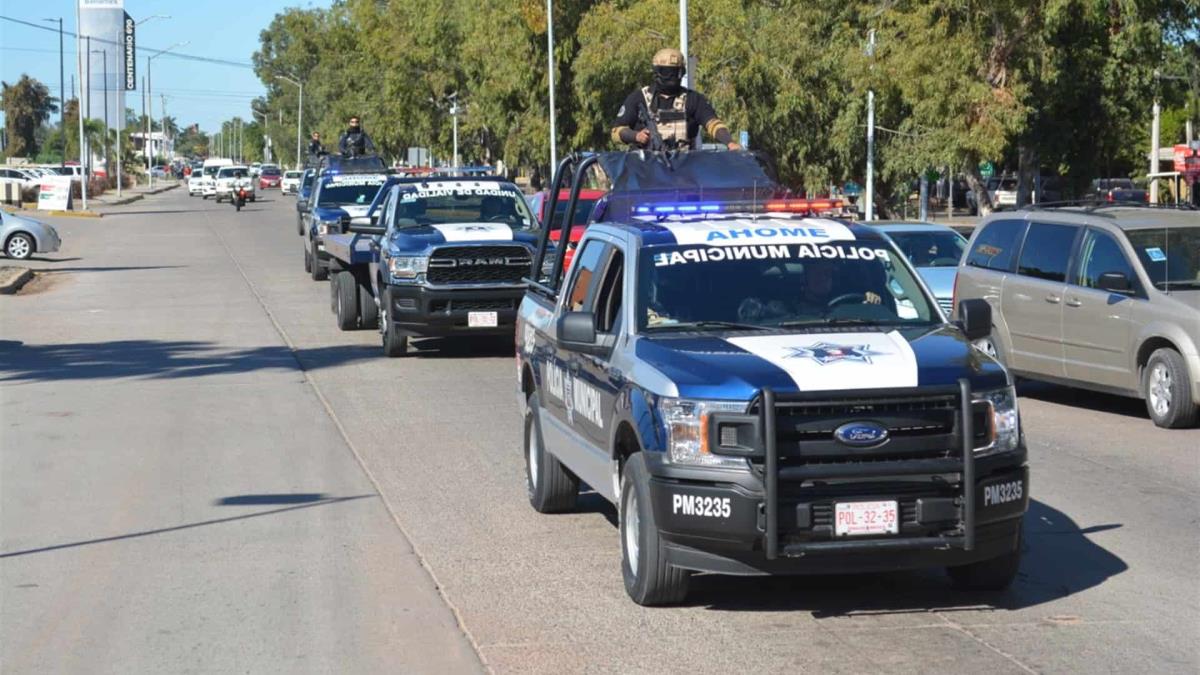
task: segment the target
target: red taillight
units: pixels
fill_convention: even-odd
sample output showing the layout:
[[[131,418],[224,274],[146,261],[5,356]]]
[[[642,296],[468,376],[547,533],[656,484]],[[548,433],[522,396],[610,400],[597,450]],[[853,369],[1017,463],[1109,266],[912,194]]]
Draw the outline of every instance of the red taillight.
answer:
[[[1107,202],[1111,203],[1115,201],[1115,199],[1112,191],[1109,191],[1106,198]]]
[[[827,212],[840,209],[842,202],[838,199],[791,199],[770,201],[765,204],[766,212],[811,213]]]

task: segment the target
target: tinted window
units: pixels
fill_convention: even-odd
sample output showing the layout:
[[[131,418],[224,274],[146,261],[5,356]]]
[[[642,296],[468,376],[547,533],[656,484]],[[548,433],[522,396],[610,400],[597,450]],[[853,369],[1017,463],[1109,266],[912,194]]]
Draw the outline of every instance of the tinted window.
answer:
[[[1101,275],[1108,272],[1122,272],[1132,283],[1136,278],[1133,269],[1117,242],[1106,233],[1092,229],[1087,229],[1080,251],[1080,264],[1075,283],[1088,288],[1099,288],[1099,280]]]
[[[521,193],[510,185],[493,182],[470,182],[453,180],[444,182],[432,181],[425,183],[404,185],[400,189],[397,213],[397,226],[411,226],[454,223],[501,223],[514,228],[528,229],[534,226],[534,219]]]
[[[1020,236],[1024,228],[1025,222],[1018,220],[1001,220],[989,223],[975,240],[972,245],[966,264],[971,266],[1005,271],[1010,270],[1015,250],[1020,242]]]
[[[966,243],[961,236],[953,232],[937,231],[895,231],[887,233],[915,267],[956,267]]]
[[[1026,276],[1058,282],[1065,282],[1071,248],[1076,234],[1077,227],[1068,225],[1041,223],[1032,223],[1024,242],[1018,267],[1018,273]]]
[[[605,277],[593,309],[596,317],[597,330],[602,333],[615,333],[619,327],[620,310],[623,293],[623,255],[621,251],[614,251],[606,272]]]

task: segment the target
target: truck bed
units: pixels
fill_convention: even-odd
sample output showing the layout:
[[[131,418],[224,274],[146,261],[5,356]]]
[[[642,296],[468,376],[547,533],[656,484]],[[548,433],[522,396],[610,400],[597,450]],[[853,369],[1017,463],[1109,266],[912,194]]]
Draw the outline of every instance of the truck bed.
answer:
[[[323,241],[325,251],[329,256],[338,260],[347,266],[361,264],[368,264],[373,261],[376,254],[372,244],[372,236],[363,234],[330,234],[324,236]]]

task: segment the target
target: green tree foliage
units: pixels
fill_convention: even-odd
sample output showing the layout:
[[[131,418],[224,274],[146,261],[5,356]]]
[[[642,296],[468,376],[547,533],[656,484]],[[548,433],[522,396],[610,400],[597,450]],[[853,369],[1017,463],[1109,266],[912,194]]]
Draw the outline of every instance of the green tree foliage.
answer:
[[[6,134],[8,139],[7,156],[26,157],[35,157],[38,153],[36,135],[39,127],[49,119],[50,114],[57,111],[56,99],[51,96],[47,87],[37,80],[23,74],[15,84],[0,83],[0,107],[5,113]]]
[[[882,207],[892,193],[904,198],[910,179],[932,168],[949,167],[982,192],[979,163],[989,160],[1002,169],[1064,174],[1077,186],[1100,174],[1136,172],[1148,147],[1149,103],[1157,93],[1168,108],[1195,118],[1200,105],[1200,3],[1163,0],[708,0],[690,3],[690,52],[697,62],[692,85],[707,95],[732,131],[748,130],[752,146],[775,158],[780,178],[792,187],[819,194],[847,180],[864,181],[866,90],[876,92],[878,197]],[[327,9],[287,9],[263,33],[254,64],[268,91],[262,107],[284,114],[267,125],[282,161],[293,162],[298,88],[275,77],[280,74],[304,82],[304,137],[318,129],[332,148],[349,115],[359,115],[384,155],[401,160],[407,146],[431,146],[437,158],[450,158],[452,141],[448,96],[458,95],[460,152],[464,162],[504,160],[508,165],[545,168],[549,153],[545,1],[541,0],[337,0]],[[678,45],[677,0],[555,0],[554,5],[558,141],[561,149],[608,149],[611,121],[628,92],[650,82],[650,58],[658,48]],[[865,53],[870,30],[878,36],[874,55]],[[1156,79],[1155,69],[1191,80]]]

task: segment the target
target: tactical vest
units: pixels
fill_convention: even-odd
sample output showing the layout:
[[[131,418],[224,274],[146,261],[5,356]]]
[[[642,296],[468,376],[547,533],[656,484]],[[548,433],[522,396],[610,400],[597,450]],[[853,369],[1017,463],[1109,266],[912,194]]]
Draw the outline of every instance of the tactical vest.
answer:
[[[686,149],[691,147],[691,141],[688,137],[687,132],[686,105],[687,91],[683,91],[673,99],[671,109],[661,110],[656,106],[651,88],[647,86],[642,88],[642,92],[646,106],[656,127],[665,147],[669,149]]]

